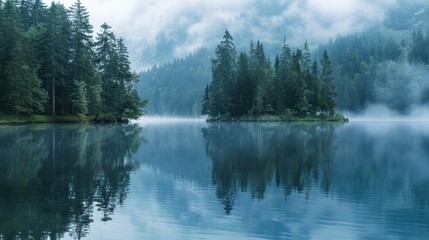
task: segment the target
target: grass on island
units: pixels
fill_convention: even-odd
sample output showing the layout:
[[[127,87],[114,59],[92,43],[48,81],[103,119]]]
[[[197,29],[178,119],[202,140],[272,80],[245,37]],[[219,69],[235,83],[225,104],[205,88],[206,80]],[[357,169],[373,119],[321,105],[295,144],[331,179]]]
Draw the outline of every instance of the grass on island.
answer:
[[[287,114],[281,115],[263,115],[259,116],[249,115],[242,116],[238,118],[233,118],[223,117],[216,119],[208,119],[207,121],[211,122],[226,121],[251,122],[346,122],[349,120],[339,113],[336,113],[332,116],[320,115],[318,116],[314,115],[310,115],[300,116]]]

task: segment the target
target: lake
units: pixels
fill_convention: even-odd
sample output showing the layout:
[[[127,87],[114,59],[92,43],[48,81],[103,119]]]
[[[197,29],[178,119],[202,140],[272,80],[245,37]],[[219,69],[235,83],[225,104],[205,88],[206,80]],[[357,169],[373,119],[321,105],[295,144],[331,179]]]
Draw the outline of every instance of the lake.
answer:
[[[145,121],[130,125],[17,125],[0,126],[0,239],[249,239],[420,239],[429,236],[429,126],[424,122],[351,122],[347,124],[327,123],[234,123],[208,124],[202,121]]]

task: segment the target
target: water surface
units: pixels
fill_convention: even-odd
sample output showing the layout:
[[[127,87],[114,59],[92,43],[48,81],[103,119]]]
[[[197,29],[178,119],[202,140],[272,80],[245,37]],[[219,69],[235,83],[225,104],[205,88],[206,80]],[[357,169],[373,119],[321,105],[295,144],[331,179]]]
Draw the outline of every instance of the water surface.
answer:
[[[290,239],[418,239],[429,235],[429,127],[422,122],[352,122],[348,124],[282,123],[237,123],[207,124],[202,121],[154,121],[132,125],[33,125],[0,127],[0,239],[81,239]]]

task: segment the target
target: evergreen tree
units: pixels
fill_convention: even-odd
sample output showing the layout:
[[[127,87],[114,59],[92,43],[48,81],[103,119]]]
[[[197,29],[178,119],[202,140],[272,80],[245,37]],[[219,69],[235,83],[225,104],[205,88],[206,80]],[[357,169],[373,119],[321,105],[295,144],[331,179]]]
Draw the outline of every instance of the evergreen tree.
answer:
[[[274,83],[272,87],[273,104],[273,108],[276,113],[279,114],[283,113],[285,110],[285,105],[284,98],[285,92],[284,85],[282,82],[281,78],[281,74],[280,59],[278,55],[276,55],[275,60],[274,67],[275,75],[274,79]]]
[[[117,42],[117,54],[118,58],[117,71],[117,94],[113,93],[117,96],[120,104],[118,106],[116,111],[121,118],[128,119],[136,119],[143,114],[142,110],[146,105],[148,101],[143,101],[139,98],[137,93],[136,86],[139,80],[138,75],[132,72],[131,73],[130,62],[128,58],[128,51],[121,37]]]
[[[115,85],[117,81],[118,76],[116,76],[118,71],[118,60],[116,45],[116,38],[114,34],[111,30],[111,27],[105,23],[101,27],[101,32],[97,34],[97,37],[95,45],[96,47],[96,61],[98,69],[101,74],[102,96],[102,100],[105,111],[110,112],[114,111],[115,107],[114,105],[118,103],[118,99],[114,98]]]
[[[410,61],[414,63],[422,63],[429,64],[429,37],[425,37],[423,33],[420,29],[416,30],[418,31],[414,30],[412,36],[412,47],[409,56]]]
[[[250,78],[247,54],[241,53],[238,59],[237,70],[237,74],[235,84],[235,88],[233,98],[234,99],[233,103],[234,107],[233,116],[237,117],[248,113],[251,108],[253,104],[253,100],[252,96]]]
[[[319,76],[318,64],[317,61],[314,61],[311,68],[311,72],[307,75],[307,84],[309,92],[309,106],[312,113],[315,114],[319,111],[320,111],[320,103],[321,85],[320,81]]]
[[[331,115],[333,114],[336,106],[334,98],[336,93],[335,86],[333,80],[333,74],[329,57],[328,56],[327,51],[324,51],[321,61],[321,67],[322,67],[320,75],[321,83],[321,110],[327,112]]]
[[[125,120],[139,117],[146,103],[138,97],[135,87],[138,80],[137,74],[131,72],[128,57],[128,53],[122,39],[117,41],[107,24],[103,24],[103,36],[99,35],[96,57],[93,47],[91,26],[88,12],[79,0],[75,2],[69,11],[61,4],[53,2],[48,10],[41,0],[20,0],[16,1],[8,0],[4,3],[0,0],[0,112],[20,114],[46,113],[45,109],[49,106],[49,111],[53,116],[58,115],[97,114],[105,108],[101,108],[102,101],[101,96],[111,96],[113,111],[116,120]],[[101,75],[111,83],[108,88],[102,88]],[[49,102],[47,102],[47,93],[49,93]]]
[[[212,117],[217,117],[224,116],[230,114],[232,107],[231,101],[232,95],[233,83],[235,75],[236,52],[232,37],[228,31],[226,29],[224,34],[223,39],[216,49],[216,58],[212,60],[212,68],[213,80],[212,84],[210,88],[211,93],[210,102],[210,112]]]
[[[96,70],[93,62],[92,37],[92,26],[89,22],[89,14],[86,8],[82,4],[80,0],[77,0],[71,7],[71,19],[72,25],[71,29],[72,35],[71,39],[72,43],[71,68],[71,78],[69,81],[72,85],[69,89],[73,89],[69,97],[73,96],[74,97],[69,99],[72,106],[71,109],[73,109],[72,114],[79,113],[86,113],[86,111],[90,114],[95,114],[99,112],[101,104],[101,83],[99,75]],[[82,83],[74,83],[76,81],[85,83],[86,101],[74,98],[82,95],[73,92],[78,90],[77,86],[82,86]],[[80,106],[75,105],[76,102],[86,102],[88,106],[78,105]]]
[[[204,94],[202,104],[202,109],[201,114],[204,115],[208,115],[210,114],[209,109],[210,111],[209,106],[210,102],[209,93],[209,85],[206,85],[204,92]]]
[[[309,47],[307,41],[305,41],[304,48],[303,48],[302,65],[303,71],[306,72],[310,70],[311,66],[311,55]]]
[[[208,114],[210,118],[215,119],[223,118],[228,119],[238,118],[244,115],[252,115],[257,116],[279,114],[306,115],[311,114],[316,115],[321,110],[333,114],[335,107],[335,89],[330,61],[326,52],[321,62],[322,68],[319,79],[319,69],[316,61],[311,65],[311,54],[307,43],[304,44],[304,50],[298,49],[292,53],[285,41],[280,54],[275,56],[274,69],[265,54],[263,44],[258,41],[255,46],[251,41],[249,58],[244,52],[240,54],[235,66],[229,66],[233,74],[228,76],[234,77],[231,85],[230,81],[220,77],[226,76],[218,64],[222,59],[227,57],[220,54],[229,52],[223,49],[221,44],[228,41],[223,40],[217,50],[217,59],[213,59],[213,82],[206,87],[203,102],[203,114]],[[223,37],[228,39],[230,35],[228,33]],[[226,91],[232,85],[232,91]]]
[[[291,87],[293,82],[292,81],[291,71],[292,59],[292,55],[291,50],[286,42],[285,38],[283,44],[279,58],[279,65],[278,70],[279,80],[283,90],[282,97],[283,95],[283,107],[290,110],[293,108],[294,102],[294,93],[292,88]]]
[[[71,44],[71,23],[68,18],[67,9],[61,4],[52,3],[48,11],[48,15],[46,25],[46,30],[43,35],[41,40],[42,46],[39,56],[41,67],[39,71],[39,75],[43,81],[44,88],[48,91],[51,114],[56,115],[58,111],[64,115],[65,101],[67,100],[66,96],[68,91],[67,86],[68,77],[70,73],[69,64]]]
[[[114,60],[116,52],[116,37],[111,28],[108,24],[104,23],[101,26],[101,32],[97,34],[95,45],[96,55],[96,62],[98,66],[98,70],[102,73],[102,77],[103,81],[107,78],[111,77],[113,69],[110,63]]]
[[[254,103],[253,107],[251,111],[254,114],[259,115],[263,114],[267,112],[272,112],[273,110],[269,97],[270,93],[268,87],[272,79],[272,72],[271,65],[265,54],[263,44],[258,41],[257,42],[252,62],[253,63],[252,70],[253,83],[255,84],[256,89],[254,99]]]
[[[204,92],[205,88],[212,79],[211,66],[212,53],[206,48],[197,49],[197,50],[185,57],[176,59],[170,62],[165,63],[159,66],[156,65],[151,68],[140,73],[140,79],[138,88],[140,97],[150,99],[147,108],[148,114],[164,115],[199,116],[202,111],[202,105]]]
[[[5,110],[12,113],[21,114],[43,113],[47,96],[45,91],[41,87],[41,82],[37,76],[36,69],[30,67],[26,62],[25,56],[22,50],[22,44],[19,39],[11,53],[11,57],[5,67],[4,79],[1,83],[1,88],[7,93],[1,97],[1,101]]]
[[[292,57],[292,69],[291,73],[292,79],[291,83],[292,99],[293,97],[292,103],[292,107],[297,113],[304,114],[309,110],[308,105],[308,98],[309,92],[308,92],[306,84],[304,80],[304,76],[303,67],[300,65],[303,61],[303,54],[301,49],[297,49]]]
[[[40,0],[18,0],[20,1],[16,1],[21,18],[25,28],[27,29],[31,27],[39,27],[39,24],[45,22],[47,17],[47,9],[45,4]]]
[[[30,114],[34,112],[39,112],[43,111],[46,98],[46,93],[41,89],[40,82],[36,73],[37,69],[33,61],[34,57],[30,40],[31,34],[25,33],[23,25],[13,2],[9,0],[5,4],[2,15],[2,24],[1,29],[2,41],[1,50],[2,54],[1,59],[2,66],[0,75],[1,85],[0,96],[1,109],[4,111],[19,114]],[[22,47],[28,45],[25,49]]]

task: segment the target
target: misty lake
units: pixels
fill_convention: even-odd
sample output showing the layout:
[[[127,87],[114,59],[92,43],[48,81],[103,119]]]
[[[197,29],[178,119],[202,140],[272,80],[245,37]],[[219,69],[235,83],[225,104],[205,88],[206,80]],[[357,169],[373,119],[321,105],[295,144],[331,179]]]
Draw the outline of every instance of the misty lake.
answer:
[[[234,123],[208,124],[202,121],[156,121],[127,125],[26,125],[0,126],[0,239],[248,239],[419,239],[429,235],[429,126],[423,122],[351,122],[347,124],[293,123]]]

